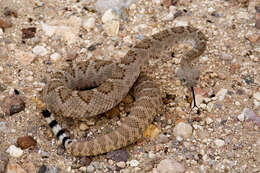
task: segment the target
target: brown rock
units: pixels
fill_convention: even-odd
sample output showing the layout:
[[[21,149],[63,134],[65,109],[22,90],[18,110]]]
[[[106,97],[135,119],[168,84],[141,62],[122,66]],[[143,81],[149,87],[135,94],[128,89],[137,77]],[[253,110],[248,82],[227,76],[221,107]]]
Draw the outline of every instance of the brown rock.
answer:
[[[157,126],[150,124],[152,125],[149,125],[147,129],[143,132],[143,136],[149,138],[149,139],[153,139],[159,135],[161,131],[162,130],[157,127]]]
[[[35,55],[29,52],[19,51],[18,50],[15,54],[16,59],[22,64],[25,65],[29,65],[36,59]]]
[[[246,35],[246,39],[250,41],[252,43],[254,43],[258,41],[259,39],[260,41],[260,34],[256,34],[258,33],[254,34],[251,35],[247,36]],[[260,24],[259,23],[259,25],[260,25]]]
[[[23,28],[22,31],[22,39],[34,38],[32,37],[34,37],[36,32],[36,28],[34,27],[31,27],[27,28]]]
[[[6,115],[12,115],[21,111],[24,110],[25,106],[24,98],[18,95],[12,95],[14,96],[9,96],[5,97],[1,105],[1,107],[3,111]]]
[[[6,173],[27,173],[21,166],[17,164],[9,163],[7,166],[7,168]]]
[[[20,148],[22,149],[26,149],[31,147],[35,147],[37,144],[37,142],[32,138],[34,137],[28,136],[23,136],[25,137],[20,137],[17,139],[17,143]]]
[[[9,22],[5,20],[1,19],[0,20],[0,28],[8,28],[12,27],[12,24]]]

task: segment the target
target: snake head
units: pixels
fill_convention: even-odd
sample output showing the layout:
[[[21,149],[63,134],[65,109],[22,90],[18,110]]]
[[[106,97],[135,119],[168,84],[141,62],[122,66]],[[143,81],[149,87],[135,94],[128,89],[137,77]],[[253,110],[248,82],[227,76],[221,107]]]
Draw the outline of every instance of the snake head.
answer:
[[[177,75],[180,80],[182,84],[183,85],[188,87],[192,87],[196,86],[196,85],[199,80],[200,73],[199,70],[196,69],[190,66],[185,67],[187,68],[183,67],[185,68],[179,68],[177,71]]]

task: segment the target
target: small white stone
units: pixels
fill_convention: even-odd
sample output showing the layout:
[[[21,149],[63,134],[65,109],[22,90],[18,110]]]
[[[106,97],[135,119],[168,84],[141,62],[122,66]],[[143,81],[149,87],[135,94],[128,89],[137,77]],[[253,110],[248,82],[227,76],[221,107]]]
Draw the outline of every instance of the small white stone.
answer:
[[[106,33],[110,36],[114,36],[118,35],[120,22],[116,20],[112,20],[109,22],[104,24],[104,29]]]
[[[4,72],[2,71],[4,70],[2,66],[0,66],[0,72]]]
[[[166,159],[162,160],[158,165],[157,168],[158,172],[163,173],[183,173],[185,170],[184,166],[176,161],[177,160],[171,159]]]
[[[241,105],[239,101],[236,101],[235,104],[236,106],[240,106]]]
[[[214,8],[210,7],[208,9],[209,14],[210,13],[211,13],[215,11]]]
[[[242,114],[239,114],[237,118],[238,118],[239,121],[244,121],[245,120],[245,116],[244,113],[240,113]]]
[[[166,15],[166,20],[173,20],[174,16],[174,14],[170,12],[171,13],[168,13],[167,17]]]
[[[84,29],[89,30],[95,27],[96,19],[93,17],[91,17],[87,19],[82,21],[82,25]]]
[[[95,171],[95,167],[91,165],[90,164],[87,168],[87,172],[89,172],[90,173]]]
[[[121,168],[125,168],[126,167],[126,163],[123,161],[121,161],[116,164],[116,165]]]
[[[255,108],[259,106],[260,104],[260,102],[255,99],[254,99],[253,103],[254,101],[254,106]]]
[[[213,142],[217,145],[215,146],[221,147],[225,145],[225,144],[224,140],[218,139],[217,139]]]
[[[40,46],[38,45],[34,47],[33,50],[32,50],[35,55],[43,56],[47,55],[48,52],[44,46]]]
[[[224,88],[220,89],[216,95],[216,96],[218,99],[220,101],[224,100],[226,94],[228,90]]]
[[[109,9],[103,14],[102,18],[102,22],[104,23],[108,23],[112,21],[113,20],[119,20],[120,18],[119,17],[113,9]]]
[[[213,123],[213,120],[209,117],[206,118],[206,123],[209,124]]]
[[[129,163],[131,167],[135,167],[139,165],[139,161],[135,160],[131,160]]]
[[[23,150],[19,148],[14,145],[12,145],[5,151],[10,154],[10,156],[18,158],[22,156],[23,152]]]
[[[177,136],[179,136],[185,138],[189,138],[192,134],[192,129],[191,125],[183,122],[181,122],[179,123],[175,126],[173,132],[174,130],[174,135]]]
[[[41,24],[42,29],[45,33],[46,35],[50,37],[54,35],[57,29],[57,27],[55,26],[48,25],[42,22],[40,22]]]
[[[4,35],[3,34],[3,31],[1,27],[0,29],[0,36]]]
[[[84,166],[82,167],[80,167],[79,170],[83,172],[86,172],[87,170],[88,169]],[[66,170],[70,172],[71,170],[71,166],[70,168],[69,166],[70,169],[68,169]]]
[[[51,60],[55,62],[56,61],[58,61],[61,57],[61,55],[60,54],[55,52],[56,53],[51,54],[50,56]]]
[[[182,26],[188,26],[188,22],[187,21],[175,20],[177,21],[173,21],[175,22],[175,26],[177,27]]]
[[[260,101],[260,92],[256,92],[258,93],[254,93],[253,97],[257,100]]]
[[[212,111],[214,107],[214,103],[212,102],[211,102],[207,104],[207,111],[210,112]]]

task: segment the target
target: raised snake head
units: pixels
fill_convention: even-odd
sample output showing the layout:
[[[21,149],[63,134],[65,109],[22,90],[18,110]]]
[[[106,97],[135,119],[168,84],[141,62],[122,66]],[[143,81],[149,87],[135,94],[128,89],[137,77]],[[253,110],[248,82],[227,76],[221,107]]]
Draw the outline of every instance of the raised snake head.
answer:
[[[190,88],[191,87],[195,87],[197,83],[199,80],[200,73],[198,69],[196,69],[192,66],[186,66],[179,68],[177,71],[177,75],[180,80],[182,84],[183,85]]]

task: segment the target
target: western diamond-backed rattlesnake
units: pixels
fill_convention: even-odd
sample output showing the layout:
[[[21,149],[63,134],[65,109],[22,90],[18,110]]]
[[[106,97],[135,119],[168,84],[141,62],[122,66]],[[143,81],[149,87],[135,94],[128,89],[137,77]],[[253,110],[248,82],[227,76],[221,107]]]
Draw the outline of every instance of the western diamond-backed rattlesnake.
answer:
[[[61,71],[56,72],[52,74],[43,90],[43,100],[46,104],[48,110],[43,110],[42,112],[48,122],[54,133],[63,144],[67,150],[76,156],[88,156],[101,154],[107,152],[124,147],[138,140],[142,135],[143,131],[151,122],[160,109],[161,105],[160,91],[155,85],[152,80],[141,71],[142,67],[149,58],[159,54],[164,49],[166,49],[176,44],[180,41],[192,40],[193,48],[185,53],[181,60],[181,66],[177,74],[183,84],[189,87],[195,86],[199,78],[199,72],[196,68],[192,66],[191,61],[199,57],[204,51],[206,47],[206,38],[202,32],[193,27],[188,26],[186,27],[176,27],[162,31],[147,38],[141,41],[128,51],[128,53],[122,58],[120,62],[113,62],[97,60],[75,63]],[[130,111],[130,115],[123,120],[120,126],[113,131],[109,133],[91,140],[82,142],[70,140],[48,111],[49,110],[55,114],[78,119],[85,119],[107,111],[115,106],[126,96],[131,88],[135,101]]]

